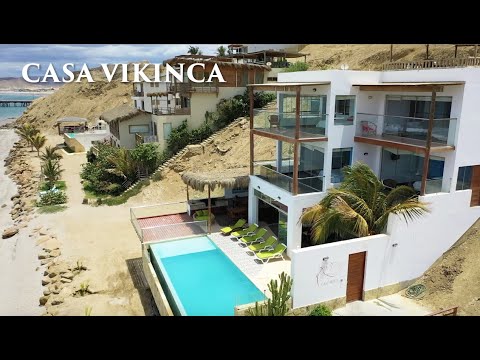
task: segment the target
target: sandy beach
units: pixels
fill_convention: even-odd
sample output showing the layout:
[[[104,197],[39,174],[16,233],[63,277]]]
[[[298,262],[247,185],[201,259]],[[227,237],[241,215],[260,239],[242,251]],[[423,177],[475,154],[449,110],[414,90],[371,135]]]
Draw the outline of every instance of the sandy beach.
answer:
[[[33,220],[27,228],[20,229],[18,234],[8,239],[0,239],[0,284],[2,284],[2,291],[0,291],[0,315],[39,315],[44,311],[39,307],[38,298],[42,295],[41,279],[43,274],[37,269],[40,264],[37,258],[38,251],[32,238],[28,236],[30,227],[35,225]],[[4,160],[7,156],[10,149],[18,138],[13,130],[0,130],[0,230],[10,227],[14,223],[9,214],[13,204],[10,198],[17,193],[17,186],[5,173]]]

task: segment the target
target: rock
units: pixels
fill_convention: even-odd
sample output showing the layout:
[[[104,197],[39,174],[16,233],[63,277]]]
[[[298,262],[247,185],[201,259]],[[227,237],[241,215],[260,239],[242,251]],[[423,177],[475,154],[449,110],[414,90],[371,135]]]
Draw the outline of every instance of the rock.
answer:
[[[5,208],[7,205],[6,204],[2,204],[1,207],[1,208]]]
[[[39,260],[46,259],[48,259],[50,256],[50,254],[41,253],[43,254],[39,254],[38,257]]]
[[[14,212],[11,216],[12,220],[14,220],[20,216],[21,215],[17,212]]]
[[[42,286],[46,286],[46,285],[50,284],[51,280],[47,277],[44,277],[42,280]]]
[[[51,303],[51,305],[55,306],[58,305],[62,304],[64,302],[63,298],[59,297],[55,298],[54,298]]]
[[[2,239],[6,239],[12,237],[18,233],[19,229],[15,227],[13,227],[5,229],[2,235]]]
[[[73,281],[70,279],[62,277],[60,280],[62,283],[70,283]]]
[[[37,239],[36,244],[36,245],[40,245],[48,241],[49,239],[50,241],[50,237],[46,236],[41,236]]]
[[[39,230],[39,234],[40,236],[44,236],[47,235],[47,232],[43,230]]]
[[[43,259],[40,261],[41,265],[47,265],[50,261],[50,259]]]
[[[59,274],[54,270],[53,270],[51,271],[50,272],[48,276],[50,277],[48,278],[53,278]]]
[[[70,272],[67,272],[62,275],[61,276],[61,277],[67,279],[71,279],[69,280],[73,279],[74,275],[74,274]]]
[[[60,250],[56,249],[55,250],[51,250],[50,254],[48,254],[52,257],[57,257],[61,255],[61,254]]]
[[[15,200],[15,199],[20,197],[20,195],[21,194],[17,193],[10,198],[12,202],[13,201]]]
[[[49,298],[48,296],[41,296],[39,300],[40,306],[44,306],[47,302]]]
[[[43,248],[51,250],[59,249],[60,247],[60,241],[54,238],[48,238],[47,240],[42,242],[41,244]],[[37,244],[38,246],[39,241],[38,239]]]
[[[51,291],[47,289],[43,290],[44,297],[45,296],[49,296],[51,293]]]

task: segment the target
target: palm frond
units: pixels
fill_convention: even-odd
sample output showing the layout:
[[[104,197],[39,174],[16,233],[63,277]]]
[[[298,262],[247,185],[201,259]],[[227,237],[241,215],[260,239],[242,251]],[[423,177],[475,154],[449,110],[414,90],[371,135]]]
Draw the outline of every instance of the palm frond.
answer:
[[[332,204],[332,209],[338,213],[339,217],[343,220],[348,221],[353,223],[352,231],[359,237],[366,236],[369,234],[369,227],[368,223],[363,216],[356,211],[345,201],[341,197],[337,197]]]
[[[386,197],[385,201],[387,207],[390,207],[394,205],[402,202],[408,199],[409,199],[413,198],[417,196],[416,191],[412,188],[411,187],[402,185],[397,187],[390,191]]]

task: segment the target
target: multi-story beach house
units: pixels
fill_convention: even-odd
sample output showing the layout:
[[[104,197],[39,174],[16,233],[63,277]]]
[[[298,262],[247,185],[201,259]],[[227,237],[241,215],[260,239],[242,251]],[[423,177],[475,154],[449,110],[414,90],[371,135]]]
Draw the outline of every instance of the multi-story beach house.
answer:
[[[166,312],[164,304],[202,306],[204,300],[205,308],[178,312],[184,314],[207,311],[211,296],[199,290],[197,295],[179,292],[169,273],[176,276],[182,271],[162,264],[163,258],[190,253],[202,256],[200,252],[221,249],[244,275],[261,290],[266,290],[266,282],[281,271],[288,271],[293,278],[292,307],[298,309],[322,302],[336,308],[348,302],[366,300],[396,292],[410,285],[462,236],[480,216],[480,125],[477,108],[480,91],[480,68],[468,65],[479,65],[477,57],[474,62],[461,60],[443,63],[428,63],[396,65],[393,71],[359,71],[337,70],[279,73],[277,83],[249,84],[250,93],[259,90],[278,92],[276,110],[250,109],[250,160],[248,194],[248,224],[259,224],[286,246],[287,259],[255,265],[253,255],[235,243],[235,238],[227,238],[200,226],[184,213],[182,222],[171,225],[172,238],[189,237],[185,240],[165,242],[166,227],[161,216],[153,217],[155,208],[132,209],[132,221],[143,244],[145,272],[159,308]],[[384,234],[311,246],[309,229],[302,225],[300,218],[304,209],[316,204],[326,195],[328,189],[338,186],[343,181],[342,168],[358,162],[367,164],[388,189],[405,184],[416,190],[420,200],[428,204],[430,213],[407,224],[400,216],[390,215]],[[245,304],[247,297],[240,300],[240,296],[255,293],[250,286],[244,289],[222,289],[235,299],[226,304]],[[276,149],[274,158],[263,158],[255,147],[267,138]],[[208,281],[210,286],[217,281],[212,274]],[[256,294],[248,299],[252,302],[262,297]],[[214,181],[209,174],[202,182]],[[191,232],[188,236],[181,233],[182,228]],[[229,264],[224,269],[236,274]],[[160,226],[155,234],[155,220]],[[241,305],[235,313],[242,313]],[[236,183],[233,178],[226,183]]]
[[[287,246],[287,251],[292,261],[291,271],[293,279],[293,306],[298,307],[331,300],[342,302],[367,299],[403,288],[430,267],[480,216],[480,150],[477,102],[480,95],[480,68],[463,68],[427,69],[396,71],[345,71],[339,70],[281,73],[276,84],[251,85],[254,90],[275,90],[278,94],[277,112],[252,111],[250,140],[251,168],[249,191],[249,222],[258,222],[267,213],[276,216],[279,228],[278,235]],[[387,188],[406,184],[418,191],[419,199],[429,204],[430,214],[407,225],[397,216],[390,216],[386,234],[307,247],[309,235],[299,220],[304,209],[317,203],[324,197],[327,189],[334,187],[342,181],[342,168],[358,161],[368,164]],[[260,136],[276,140],[276,159],[263,159],[255,156],[255,143]]]
[[[154,142],[159,144],[160,149],[164,149],[171,130],[186,120],[190,129],[199,128],[205,120],[205,113],[214,111],[219,101],[244,93],[248,84],[262,83],[266,80],[267,74],[271,69],[268,65],[252,63],[236,63],[233,58],[222,58],[200,55],[181,55],[163,62],[179,71],[179,64],[184,64],[183,82],[172,76],[169,82],[165,82],[165,70],[161,77],[161,82],[141,82],[133,84],[133,106],[123,105],[106,112],[101,118],[109,123],[112,143],[118,146],[133,148],[139,143]],[[216,63],[225,81],[220,83],[217,78],[212,82],[192,82],[187,75],[187,67],[195,63],[205,64],[205,69],[199,66],[194,68],[193,76],[198,80],[209,77]]]

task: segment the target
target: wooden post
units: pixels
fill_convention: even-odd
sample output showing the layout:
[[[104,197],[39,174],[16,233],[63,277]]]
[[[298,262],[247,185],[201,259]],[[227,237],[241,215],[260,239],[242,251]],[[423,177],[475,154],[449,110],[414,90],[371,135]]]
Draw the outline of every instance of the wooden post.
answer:
[[[393,62],[393,44],[391,44],[390,47],[390,62]]]
[[[208,233],[211,233],[211,196],[210,185],[206,185],[208,186]]]
[[[254,110],[254,105],[253,86],[249,87],[250,117],[250,134],[249,132],[250,140],[250,175],[253,175],[254,171],[254,136],[253,132]]]
[[[422,179],[421,186],[420,195],[425,195],[427,178],[429,167],[430,152],[432,140],[432,134],[434,121],[436,96],[436,90],[432,90],[432,96],[429,117],[429,121],[427,134],[425,155],[424,159]]]
[[[294,146],[294,155],[293,174],[293,185],[292,194],[297,196],[298,192],[298,170],[299,166],[298,151],[298,141],[295,141]]]
[[[292,191],[293,195],[298,195],[298,170],[299,166],[298,151],[299,136],[300,128],[300,108],[301,104],[300,100],[301,92],[301,87],[297,85],[296,90],[296,107],[295,111],[296,117],[295,131],[294,154],[293,178],[293,187]]]
[[[430,59],[429,58],[429,44],[426,44],[426,60]]]
[[[455,50],[454,57],[456,58],[457,57],[457,53],[458,45],[455,45]]]
[[[188,203],[190,199],[189,196],[189,187],[187,183],[186,188],[187,202]]]
[[[477,56],[477,52],[478,44],[475,44],[474,55],[475,59]]]

